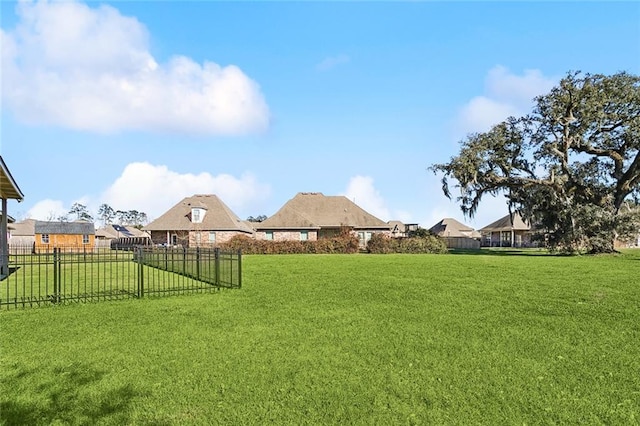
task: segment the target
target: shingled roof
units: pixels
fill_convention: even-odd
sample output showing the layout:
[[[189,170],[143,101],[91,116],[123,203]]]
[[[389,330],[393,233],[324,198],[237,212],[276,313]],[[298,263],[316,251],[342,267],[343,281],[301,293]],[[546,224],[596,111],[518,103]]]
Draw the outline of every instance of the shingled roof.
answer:
[[[452,218],[445,218],[430,228],[429,227],[429,231],[437,235],[445,237],[475,237],[480,235],[472,228]]]
[[[197,195],[185,198],[170,209],[158,218],[147,225],[143,229],[147,231],[176,231],[203,230],[236,231],[248,233],[253,233],[253,229],[246,222],[241,220],[238,216],[215,195],[211,194]],[[200,223],[193,223],[191,220],[191,208],[196,208],[205,209],[206,213]]]
[[[113,239],[123,237],[148,237],[147,233],[136,228],[132,226],[124,226],[115,224],[111,224],[96,230],[96,236],[107,239]]]
[[[35,236],[35,227],[36,219],[25,219],[25,220],[12,224],[13,228],[12,232],[12,236]]]
[[[34,226],[35,234],[56,234],[79,235],[91,235],[95,234],[95,227],[93,223],[80,221],[72,222],[58,222],[36,221]]]
[[[520,215],[517,212],[512,215],[507,214],[507,215],[488,225],[478,230],[482,232],[490,232],[520,230],[526,231],[531,230],[531,226],[524,222]]]
[[[269,229],[307,229],[334,228],[342,226],[364,229],[389,229],[390,225],[367,212],[344,196],[327,196],[318,192],[301,192],[291,199],[272,216],[260,223],[255,224],[256,229],[260,230]]]

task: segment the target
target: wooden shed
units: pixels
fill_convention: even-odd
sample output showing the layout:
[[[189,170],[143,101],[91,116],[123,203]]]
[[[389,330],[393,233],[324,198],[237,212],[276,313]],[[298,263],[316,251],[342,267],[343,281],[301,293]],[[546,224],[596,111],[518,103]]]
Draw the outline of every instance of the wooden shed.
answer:
[[[55,248],[68,252],[80,252],[93,250],[95,246],[95,225],[91,222],[78,221],[74,222],[57,222],[35,221],[35,251],[38,253],[51,251]]]

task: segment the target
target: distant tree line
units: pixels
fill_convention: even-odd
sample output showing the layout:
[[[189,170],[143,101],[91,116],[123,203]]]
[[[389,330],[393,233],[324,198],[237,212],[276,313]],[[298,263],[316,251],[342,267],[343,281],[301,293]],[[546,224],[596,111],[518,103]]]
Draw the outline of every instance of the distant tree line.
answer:
[[[104,226],[112,224],[116,224],[126,226],[131,226],[139,228],[145,225],[148,221],[148,217],[146,213],[135,210],[115,210],[107,204],[102,204],[99,208],[95,219],[90,213],[86,205],[76,202],[71,207],[68,213],[56,216],[50,214],[49,220],[55,220],[65,222],[71,220],[76,220],[94,222],[96,218],[100,220]]]

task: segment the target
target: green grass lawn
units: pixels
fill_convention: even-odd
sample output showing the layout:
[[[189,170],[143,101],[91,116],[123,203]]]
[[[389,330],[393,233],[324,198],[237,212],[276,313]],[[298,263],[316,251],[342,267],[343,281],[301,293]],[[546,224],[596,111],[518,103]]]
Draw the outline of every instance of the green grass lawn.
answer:
[[[568,257],[543,255],[539,252],[432,255],[320,255],[244,256],[242,290],[144,300],[130,300],[0,312],[0,414],[3,424],[341,424],[487,424],[640,424],[640,251],[628,251],[624,255]]]

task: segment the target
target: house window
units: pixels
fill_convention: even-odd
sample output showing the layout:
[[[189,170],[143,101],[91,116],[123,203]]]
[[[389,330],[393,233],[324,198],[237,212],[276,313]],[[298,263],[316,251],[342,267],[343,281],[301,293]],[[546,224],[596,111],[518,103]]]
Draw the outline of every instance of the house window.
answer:
[[[214,231],[210,231],[209,234],[208,241],[211,243],[215,243],[216,241],[216,232]]]
[[[307,241],[308,239],[308,231],[301,231],[300,234],[300,240],[303,241]]]
[[[49,234],[42,234],[41,237],[41,242],[44,244],[49,244],[50,241]]]
[[[177,235],[175,234],[174,233],[171,237],[171,245],[172,245],[176,246],[177,244]]]
[[[200,245],[201,241],[201,236],[200,232],[197,232],[195,235],[195,239],[196,245]]]
[[[266,231],[265,236],[266,240],[273,240],[274,238],[273,231]]]
[[[202,223],[205,214],[205,210],[200,208],[192,208],[191,215],[192,224],[193,223]]]
[[[82,243],[85,244],[89,244],[89,235],[85,234],[82,237]]]
[[[367,244],[369,240],[370,240],[372,236],[372,232],[358,232],[358,237],[360,246],[362,247],[366,247]]]

